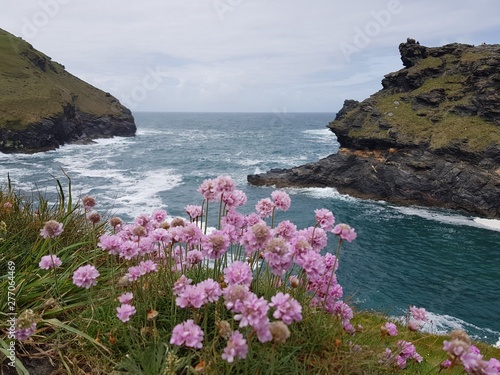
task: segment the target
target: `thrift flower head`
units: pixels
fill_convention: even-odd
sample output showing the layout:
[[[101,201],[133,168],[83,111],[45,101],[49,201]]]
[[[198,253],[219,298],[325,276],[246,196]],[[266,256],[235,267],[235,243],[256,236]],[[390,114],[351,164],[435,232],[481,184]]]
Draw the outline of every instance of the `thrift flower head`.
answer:
[[[233,191],[235,188],[235,184],[231,177],[222,175],[217,177],[214,181],[216,193],[227,193]]]
[[[234,331],[229,338],[227,345],[224,350],[222,355],[222,359],[228,361],[226,362],[232,363],[236,359],[245,359],[248,351],[248,347],[246,339],[244,339],[243,335],[238,331]]]
[[[224,231],[218,230],[214,230],[207,236],[203,238],[202,243],[202,251],[204,255],[210,259],[219,259],[227,250],[230,244],[230,239],[228,235]]]
[[[257,212],[261,217],[265,218],[270,217],[272,213],[275,206],[273,202],[272,202],[270,198],[266,198],[259,200],[255,207]]]
[[[327,231],[333,230],[333,226],[335,222],[335,218],[333,214],[330,210],[323,208],[322,209],[318,209],[314,211],[316,220],[320,227]]]
[[[227,284],[232,285],[241,285],[250,286],[253,278],[253,274],[252,270],[248,264],[240,261],[235,261],[229,265],[224,271],[224,280]]]
[[[129,304],[125,303],[122,304],[122,305],[116,308],[117,314],[116,314],[119,319],[123,322],[125,323],[125,322],[129,321],[130,317],[136,313],[136,311],[135,307]]]
[[[411,306],[409,309],[411,314],[413,318],[420,321],[427,322],[427,310],[426,312],[425,308],[418,308],[415,306]]]
[[[346,224],[338,224],[333,228],[332,233],[337,235],[342,239],[351,242],[357,237],[357,232],[356,234],[355,229]]]
[[[202,214],[202,207],[198,205],[187,205],[185,208],[186,213],[190,216],[191,219],[195,219],[201,216]]]
[[[16,340],[23,341],[27,340],[36,330],[36,323],[32,323],[29,327],[25,328],[17,327],[15,330],[14,335]]]
[[[36,325],[38,320],[38,316],[31,309],[27,309],[20,314],[16,322],[16,328],[14,333],[16,340],[24,341],[28,339],[36,330]]]
[[[130,304],[133,298],[133,293],[129,292],[125,292],[127,293],[124,293],[118,297],[118,301],[123,304]]]
[[[117,217],[111,217],[113,218],[109,219],[109,224],[116,230],[118,226],[122,225],[123,222],[121,218]]]
[[[397,336],[398,332],[397,327],[394,323],[388,322],[386,322],[381,328],[381,333],[384,335],[393,336]]]
[[[197,348],[199,349],[203,347],[202,343],[204,334],[200,327],[194,323],[195,322],[191,319],[175,326],[173,330],[171,339],[170,340],[170,344],[177,345],[179,346],[184,345],[188,347]]]
[[[76,286],[81,287],[88,289],[92,286],[97,284],[97,278],[100,275],[97,269],[92,265],[80,266],[74,273],[73,276],[73,282]]]
[[[47,270],[53,268],[58,268],[62,263],[60,259],[57,256],[53,255],[47,255],[42,257],[39,263],[39,267],[42,269],[46,269]]]
[[[199,186],[198,190],[203,196],[207,201],[216,201],[218,195],[216,191],[216,187],[213,180],[209,179],[207,179]]]
[[[282,320],[285,324],[289,325],[294,321],[301,321],[302,319],[301,310],[302,312],[302,306],[294,299],[288,294],[284,294],[280,292],[271,298],[271,303],[269,303],[269,306],[274,307],[276,311],[272,314],[274,318]]]
[[[286,211],[290,208],[291,204],[291,200],[289,196],[286,192],[278,190],[271,192],[271,196],[273,200],[274,204],[277,209],[282,211]]]
[[[54,238],[60,235],[63,231],[63,224],[58,222],[54,220],[50,220],[45,223],[44,227],[40,230],[40,234],[43,238],[47,239],[50,238]]]
[[[247,197],[245,193],[243,191],[235,189],[235,190],[228,192],[224,193],[223,197],[222,198],[223,202],[225,203],[227,208],[234,208],[242,206],[246,204],[247,202]]]
[[[204,303],[207,303],[216,302],[222,294],[222,291],[219,284],[212,279],[207,279],[197,284],[197,287],[203,290],[205,298],[204,299]]]
[[[82,203],[86,211],[91,210],[96,204],[95,198],[87,195],[82,198]]]
[[[93,210],[91,211],[90,211],[86,214],[86,218],[93,224],[95,224],[99,223],[101,219],[100,215],[97,211]]]

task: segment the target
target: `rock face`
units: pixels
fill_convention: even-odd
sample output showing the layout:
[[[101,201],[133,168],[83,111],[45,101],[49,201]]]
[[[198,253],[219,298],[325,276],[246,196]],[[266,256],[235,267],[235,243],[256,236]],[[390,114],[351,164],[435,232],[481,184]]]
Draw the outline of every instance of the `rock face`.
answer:
[[[54,149],[67,143],[90,143],[92,139],[119,136],[135,136],[136,128],[131,111],[121,105],[116,98],[88,84],[67,72],[62,65],[52,61],[49,57],[36,50],[28,43],[0,29],[0,152],[8,153],[17,152],[36,152]]]
[[[328,126],[336,135],[342,147],[339,152],[317,162],[286,170],[272,170],[264,174],[247,176],[250,184],[307,187],[334,187],[340,192],[363,198],[379,199],[400,204],[414,204],[455,209],[490,218],[500,218],[500,45],[473,46],[460,44],[451,44],[440,47],[425,47],[410,39],[399,47],[405,68],[385,76],[382,82],[383,89],[362,102],[346,100],[343,107]]]

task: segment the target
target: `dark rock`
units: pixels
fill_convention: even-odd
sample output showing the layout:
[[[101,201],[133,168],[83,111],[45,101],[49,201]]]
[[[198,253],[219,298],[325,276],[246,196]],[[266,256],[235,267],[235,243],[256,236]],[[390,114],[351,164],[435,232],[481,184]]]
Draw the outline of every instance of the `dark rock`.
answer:
[[[362,101],[346,100],[343,107],[328,126],[335,134],[342,147],[339,153],[309,164],[289,169],[275,169],[264,174],[247,176],[248,182],[255,185],[274,185],[278,187],[335,187],[339,192],[362,198],[383,200],[400,204],[414,204],[454,209],[490,218],[500,218],[500,45],[473,46],[454,43],[439,47],[427,48],[410,39],[399,46],[405,69],[385,75],[382,81],[383,89]]]

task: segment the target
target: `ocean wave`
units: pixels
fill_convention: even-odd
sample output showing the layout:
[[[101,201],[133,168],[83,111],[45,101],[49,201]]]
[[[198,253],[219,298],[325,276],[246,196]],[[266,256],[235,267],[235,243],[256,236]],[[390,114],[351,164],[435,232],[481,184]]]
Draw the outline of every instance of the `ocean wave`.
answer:
[[[447,335],[452,331],[458,329],[464,330],[473,340],[484,342],[487,342],[497,347],[500,347],[500,332],[487,328],[479,327],[456,317],[444,314],[437,314],[427,311],[427,315],[428,321],[422,325],[421,330],[423,332],[440,335]],[[406,322],[407,317],[404,315],[390,317],[392,319],[402,323]],[[498,338],[498,342],[494,343]]]
[[[391,206],[396,210],[406,215],[417,216],[425,219],[453,225],[463,226],[467,226],[498,231],[500,231],[500,220],[488,219],[483,219],[475,217],[470,217],[454,214],[450,214],[429,210],[429,209],[413,207],[405,207]]]
[[[285,189],[291,194],[303,194],[313,198],[320,199],[331,198],[344,201],[351,202],[356,202],[360,200],[346,194],[340,194],[335,188],[327,187],[322,188],[291,188]]]

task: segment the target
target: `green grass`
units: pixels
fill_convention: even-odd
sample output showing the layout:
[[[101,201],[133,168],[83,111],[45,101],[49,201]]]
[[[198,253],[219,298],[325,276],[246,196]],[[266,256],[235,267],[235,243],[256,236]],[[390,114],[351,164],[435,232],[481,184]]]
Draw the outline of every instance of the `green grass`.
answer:
[[[279,291],[287,291],[302,304],[302,320],[290,324],[290,337],[283,343],[269,342],[261,344],[249,327],[239,328],[250,344],[246,359],[237,359],[233,364],[222,360],[221,355],[227,341],[219,336],[219,322],[225,319],[235,330],[238,324],[220,300],[197,309],[182,309],[176,305],[171,286],[181,273],[170,271],[170,266],[160,267],[159,272],[146,275],[128,287],[120,287],[116,282],[133,262],[114,259],[96,246],[99,235],[113,231],[104,219],[100,225],[91,225],[87,220],[79,199],[72,196],[70,178],[66,182],[55,181],[56,193],[49,200],[45,194],[37,193],[30,195],[16,191],[10,184],[0,189],[0,288],[7,291],[7,264],[14,261],[17,313],[31,308],[39,317],[36,333],[27,341],[18,345],[17,353],[24,363],[41,352],[58,364],[57,374],[181,374],[196,373],[195,369],[203,367],[205,374],[389,374],[401,372],[407,374],[437,374],[446,354],[442,349],[443,341],[448,337],[409,331],[405,324],[397,322],[399,332],[396,337],[383,336],[379,328],[388,320],[387,316],[376,312],[356,311],[351,322],[358,331],[351,336],[344,331],[339,318],[309,304],[312,297],[303,287],[292,288],[287,284],[275,285],[276,279],[263,267],[254,268],[253,291],[268,300]],[[386,348],[395,349],[398,340],[411,341],[423,358],[423,363],[410,362],[404,371],[386,367],[379,361]],[[173,327],[187,319],[195,319],[205,333],[203,348],[198,350],[169,344]],[[96,264],[100,274],[97,285],[88,290],[76,287],[72,282],[72,274],[80,265]],[[128,323],[123,323],[116,318],[117,296],[126,291],[133,291],[137,312]],[[223,262],[188,269],[184,273],[196,283],[209,277],[221,281]],[[54,239],[42,239],[40,230],[48,219],[64,223],[64,232]],[[58,254],[64,265],[53,272],[37,268],[40,257],[49,253]],[[500,357],[500,350],[478,342],[484,358]],[[6,293],[0,293],[1,316],[7,317],[8,297]],[[146,319],[150,309],[159,312],[155,319]],[[2,330],[7,328],[6,318],[0,324]],[[450,374],[461,374],[460,368],[455,368]],[[4,345],[8,340],[5,334],[1,338]],[[237,246],[233,250],[237,252],[243,250]]]
[[[98,115],[117,115],[121,114],[119,103],[112,97],[67,72],[62,65],[52,61],[49,57],[36,50],[26,42],[1,29],[0,30],[0,92],[0,128],[7,128],[19,130],[45,118],[56,117],[62,115],[64,106],[69,104],[77,106],[81,112]]]

